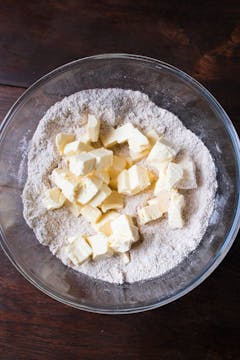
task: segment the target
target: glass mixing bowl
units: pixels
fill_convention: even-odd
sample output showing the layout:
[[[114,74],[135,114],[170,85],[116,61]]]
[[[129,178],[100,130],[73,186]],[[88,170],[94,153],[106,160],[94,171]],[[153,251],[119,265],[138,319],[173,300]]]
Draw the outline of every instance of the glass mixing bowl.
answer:
[[[202,86],[189,76],[176,68],[160,61],[144,57],[124,54],[109,54],[84,58],[65,65],[51,72],[32,85],[16,102],[6,116],[0,129],[0,163],[1,167],[0,182],[0,204],[1,244],[6,254],[18,270],[35,286],[56,300],[80,309],[102,313],[131,313],[155,308],[173,301],[187,293],[201,283],[220,263],[230,248],[236,236],[239,226],[240,207],[239,202],[239,158],[240,150],[239,139],[229,118],[213,96]],[[40,120],[50,106],[64,97],[81,90],[93,88],[119,88],[143,91],[158,105],[169,110],[178,116],[185,125],[200,137],[210,150],[216,164],[218,184],[215,206],[208,228],[199,246],[179,265],[164,275],[150,280],[130,284],[116,285],[96,280],[67,268],[43,246],[39,244],[32,231],[25,222],[22,213],[21,194],[27,174],[27,146]]]

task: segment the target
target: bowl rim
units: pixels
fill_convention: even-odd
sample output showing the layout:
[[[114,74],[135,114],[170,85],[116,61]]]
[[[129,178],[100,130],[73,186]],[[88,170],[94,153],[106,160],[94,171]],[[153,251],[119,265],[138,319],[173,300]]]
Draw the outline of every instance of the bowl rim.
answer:
[[[175,294],[167,297],[156,303],[145,305],[136,306],[135,308],[123,308],[119,307],[114,309],[109,309],[84,305],[68,299],[64,299],[61,295],[47,287],[39,281],[38,282],[28,273],[27,273],[15,259],[8,245],[7,239],[0,223],[0,243],[4,252],[14,266],[21,274],[26,279],[33,285],[48,296],[66,305],[79,309],[94,313],[107,314],[125,314],[136,313],[154,309],[172,302],[182,297],[187,294],[203,282],[218,266],[222,261],[230,249],[236,237],[240,227],[240,194],[238,190],[238,198],[233,221],[223,244],[220,249],[211,260],[207,267],[189,284]],[[163,61],[145,56],[122,53],[104,53],[106,54],[95,55],[81,58],[67,63],[54,69],[41,77],[25,90],[21,96],[16,101],[9,110],[5,116],[0,126],[0,143],[6,128],[12,117],[26,97],[34,90],[39,87],[51,77],[67,70],[73,66],[80,64],[85,61],[111,60],[116,59],[135,60],[152,64],[159,68],[163,68],[186,80],[188,83],[192,84],[211,105],[214,111],[218,113],[231,140],[236,158],[238,172],[237,173],[237,178],[239,181],[240,173],[240,141],[234,126],[225,111],[212,94],[200,83],[185,72]]]

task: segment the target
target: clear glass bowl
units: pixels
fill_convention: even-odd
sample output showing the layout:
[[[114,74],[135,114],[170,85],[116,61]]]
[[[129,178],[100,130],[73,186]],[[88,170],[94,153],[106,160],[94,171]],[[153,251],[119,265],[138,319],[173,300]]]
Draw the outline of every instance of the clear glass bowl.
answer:
[[[185,73],[163,62],[144,57],[124,54],[108,54],[84,58],[65,65],[51,72],[32,85],[18,100],[7,114],[0,130],[0,162],[1,166],[0,183],[0,219],[2,240],[1,244],[6,254],[18,270],[34,285],[45,293],[59,301],[80,309],[102,313],[131,313],[155,308],[173,301],[187,293],[201,283],[220,263],[230,248],[236,236],[239,226],[240,207],[239,202],[239,139],[229,118],[213,96],[201,85]],[[169,110],[177,115],[185,125],[198,135],[208,147],[215,161],[219,186],[216,198],[215,208],[206,232],[198,248],[174,269],[162,276],[149,280],[131,284],[115,285],[103,282],[78,273],[66,267],[43,246],[39,244],[34,235],[23,219],[21,195],[27,174],[26,157],[27,152],[26,147],[43,115],[52,104],[75,92],[93,88],[121,88],[141,91],[149,95],[150,99],[160,106]]]

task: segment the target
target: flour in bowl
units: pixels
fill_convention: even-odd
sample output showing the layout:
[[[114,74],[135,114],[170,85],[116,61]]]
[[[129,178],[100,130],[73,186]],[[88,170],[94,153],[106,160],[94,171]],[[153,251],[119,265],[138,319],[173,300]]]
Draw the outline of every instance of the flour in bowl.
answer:
[[[79,271],[95,278],[115,283],[131,282],[143,280],[158,276],[170,270],[177,265],[192,251],[197,247],[205,232],[213,209],[215,194],[217,186],[214,162],[207,148],[197,136],[185,127],[175,115],[157,106],[144,94],[136,91],[117,89],[97,89],[82,91],[64,99],[50,108],[40,122],[31,142],[28,158],[28,176],[23,193],[24,216],[28,224],[33,230],[41,244],[49,246],[53,254],[60,258],[63,263]],[[171,229],[166,218],[153,221],[144,225],[138,224],[141,237],[141,241],[130,249],[130,263],[125,263],[123,256],[112,256],[86,262],[80,265],[70,264],[62,251],[69,237],[79,234],[95,234],[94,230],[82,216],[76,217],[65,207],[52,211],[46,211],[42,202],[42,193],[45,188],[51,186],[49,178],[52,171],[62,160],[56,149],[55,142],[56,135],[61,132],[74,133],[78,135],[85,133],[88,112],[101,119],[101,128],[109,126],[117,127],[126,123],[131,123],[145,132],[152,129],[156,130],[160,134],[164,134],[164,138],[174,144],[178,151],[190,154],[196,166],[198,187],[195,189],[184,191],[187,205],[184,213],[185,223],[184,227],[180,229]],[[125,207],[120,212],[133,216],[136,215],[137,208],[144,205],[149,196],[150,191],[146,190],[139,194],[126,197]],[[123,146],[115,150],[126,155],[128,151]]]

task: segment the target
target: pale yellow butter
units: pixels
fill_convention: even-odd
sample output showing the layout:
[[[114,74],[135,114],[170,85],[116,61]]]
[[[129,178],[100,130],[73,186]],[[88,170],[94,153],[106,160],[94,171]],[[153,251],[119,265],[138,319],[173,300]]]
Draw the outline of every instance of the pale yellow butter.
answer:
[[[162,139],[160,140],[158,140],[152,148],[147,158],[147,160],[150,164],[154,166],[158,166],[160,164],[159,163],[173,160],[173,159],[176,155],[177,152],[176,151],[166,140]]]
[[[101,205],[104,200],[110,195],[112,191],[107,185],[103,183],[101,186],[101,187],[98,192],[90,202],[89,204],[92,206],[96,207]]]
[[[71,142],[67,144],[64,148],[63,154],[66,156],[70,156],[80,154],[81,152],[85,152],[90,151],[94,148],[90,146],[91,145],[85,143],[80,140],[76,140],[76,141]]]
[[[88,116],[87,128],[87,132],[89,139],[93,142],[97,142],[99,137],[100,125],[100,119],[95,117],[94,115],[90,114]]]
[[[112,191],[112,193],[103,201],[101,205],[101,209],[104,213],[108,211],[109,210],[115,210],[123,208],[124,204],[124,196],[116,191]]]
[[[184,225],[184,220],[182,214],[183,210],[185,206],[185,200],[183,195],[177,192],[177,190],[172,190],[171,193],[169,206],[168,213],[168,223],[171,228],[182,228]]]
[[[111,222],[115,219],[119,217],[120,215],[119,213],[114,211],[110,211],[102,216],[100,220],[95,224],[94,223],[94,228],[97,232],[101,232],[107,236],[110,236],[112,233]]]
[[[55,140],[56,146],[60,154],[62,155],[64,151],[65,146],[69,143],[75,140],[75,136],[74,134],[62,133],[57,134],[57,135]]]
[[[47,210],[54,210],[59,208],[63,206],[65,202],[66,199],[62,192],[59,188],[55,187],[50,189],[45,190],[42,201],[44,206]]]
[[[86,205],[82,207],[80,212],[83,217],[88,221],[93,224],[97,223],[100,219],[102,215],[101,211],[97,208],[90,205]]]
[[[109,239],[104,234],[100,233],[95,235],[89,236],[88,235],[87,240],[90,245],[92,249],[92,258],[95,259],[96,259],[105,255],[109,253],[109,246],[108,248],[109,243]]]
[[[72,173],[77,176],[82,176],[86,175],[90,173],[95,169],[96,161],[95,157],[90,153],[84,152],[81,153],[77,155],[69,157],[69,168]]]
[[[91,200],[94,199],[95,195],[99,192],[99,189],[102,189],[103,185],[102,180],[98,178],[95,176],[90,176],[88,177],[83,177],[81,181],[81,187],[77,196],[77,201],[81,204],[83,205],[87,203]]]
[[[89,258],[92,254],[92,249],[84,238],[80,235],[76,235],[76,236],[69,238],[69,244],[63,247],[63,251],[66,257],[70,259],[75,266],[81,265],[84,262],[89,259]]]
[[[81,183],[81,179],[73,175],[68,171],[63,169],[54,169],[51,175],[51,178],[57,187],[61,189],[63,194],[70,202],[74,202],[76,194],[76,193]]]
[[[94,158],[95,156],[96,164],[96,170],[108,169],[112,164],[113,160],[113,152],[110,150],[102,148],[97,149],[93,150],[88,154],[91,154]]]

